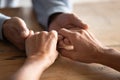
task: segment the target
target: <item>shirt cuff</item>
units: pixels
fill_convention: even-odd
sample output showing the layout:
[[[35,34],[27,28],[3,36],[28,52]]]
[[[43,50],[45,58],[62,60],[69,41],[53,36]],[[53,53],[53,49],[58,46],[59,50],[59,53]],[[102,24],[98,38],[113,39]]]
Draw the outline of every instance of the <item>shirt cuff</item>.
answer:
[[[48,20],[51,15],[57,13],[71,13],[71,10],[70,10],[65,7],[56,7],[54,8],[53,8],[47,12],[47,14],[40,17],[39,20],[42,25],[45,26],[45,29],[48,30],[48,21],[50,20]]]
[[[3,28],[2,29],[3,26],[4,20],[5,22],[8,18],[9,19],[11,18],[7,16],[2,14],[1,12],[0,14],[0,40],[3,40],[3,32],[2,34],[3,30],[2,32]]]

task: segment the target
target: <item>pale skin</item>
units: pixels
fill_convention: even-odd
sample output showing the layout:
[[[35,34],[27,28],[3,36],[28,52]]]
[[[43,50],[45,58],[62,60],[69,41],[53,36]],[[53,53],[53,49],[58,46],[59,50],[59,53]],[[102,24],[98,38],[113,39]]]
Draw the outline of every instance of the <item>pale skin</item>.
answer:
[[[56,31],[46,32],[45,31],[41,32],[34,33],[33,31],[30,31],[30,35],[29,36],[26,40],[26,53],[27,57],[26,61],[22,67],[18,70],[12,78],[12,80],[39,80],[39,79],[41,75],[44,71],[45,70],[51,65],[53,64],[58,55],[58,53],[56,49],[57,40],[58,38],[57,33]]]
[[[63,39],[67,38],[69,41],[70,42],[63,40],[59,40],[59,45],[60,53],[64,56],[69,58],[73,60],[87,63],[98,63],[108,66],[117,70],[120,71],[120,52],[114,49],[113,49],[106,47],[103,45],[94,37],[89,32],[85,30],[73,31],[65,29],[61,29],[59,32],[59,34],[63,36],[64,37]],[[70,45],[74,46],[73,49],[70,50],[63,47],[69,45]]]

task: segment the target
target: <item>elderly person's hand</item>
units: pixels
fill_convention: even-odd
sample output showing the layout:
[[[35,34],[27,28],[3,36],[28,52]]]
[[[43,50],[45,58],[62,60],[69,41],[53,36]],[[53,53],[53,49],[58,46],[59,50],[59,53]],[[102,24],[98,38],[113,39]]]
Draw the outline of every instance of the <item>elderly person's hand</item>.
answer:
[[[50,18],[49,25],[49,30],[55,30],[59,31],[61,28],[65,28],[74,31],[72,30],[79,31],[81,29],[87,30],[86,29],[89,27],[87,25],[82,22],[79,18],[79,16],[78,18],[75,14],[71,13],[57,13],[53,14]],[[68,43],[69,41],[67,38],[63,40],[66,40],[64,41]],[[59,40],[62,40],[63,37],[61,36],[59,36]]]
[[[3,36],[9,41],[13,44],[18,48],[21,50],[25,50],[25,40],[28,36],[29,34],[29,30],[26,26],[25,22],[20,18],[16,17],[12,17],[12,18],[5,21],[3,25]]]
[[[71,13],[72,14],[68,13],[60,13],[58,14],[53,14],[51,18],[50,16],[49,30],[57,30],[57,31],[61,29],[62,28],[71,29],[72,28],[76,28],[77,30],[80,29],[86,29],[89,27],[81,21],[76,15]]]
[[[61,29],[59,32],[59,34],[63,36],[64,38],[62,39],[66,39],[66,38],[70,41],[68,42],[64,40],[60,40],[59,42],[59,46],[58,46],[60,50],[60,53],[64,56],[72,59],[78,61],[86,62],[90,62],[90,63],[94,62],[99,59],[101,54],[104,50],[104,47],[96,40],[97,39],[93,37],[88,31],[84,30],[80,30],[76,32],[77,31],[73,31],[65,29]],[[65,48],[64,47],[66,46],[69,45],[73,46],[73,49],[69,50],[68,50]]]
[[[87,31],[85,30],[81,30],[76,32],[65,29],[61,29],[59,32],[62,36],[67,38],[70,41],[68,42],[67,40],[67,44],[65,40],[60,40],[59,43],[59,47],[61,48],[59,48],[62,55],[71,59],[74,60],[87,63],[97,63],[105,65],[115,69],[119,71],[120,71],[120,52],[114,49],[107,47],[103,46],[105,45],[99,44],[101,43]],[[73,49],[69,50],[63,47],[69,45],[73,46]],[[63,39],[65,39],[64,37]]]

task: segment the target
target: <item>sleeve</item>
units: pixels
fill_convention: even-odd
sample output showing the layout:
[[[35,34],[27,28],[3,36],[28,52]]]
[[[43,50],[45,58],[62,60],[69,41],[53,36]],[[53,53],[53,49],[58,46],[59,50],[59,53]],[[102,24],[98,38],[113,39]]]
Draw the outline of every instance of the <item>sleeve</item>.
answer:
[[[10,19],[10,17],[6,16],[1,13],[0,14],[0,40],[3,40],[2,30],[2,26],[5,20]]]
[[[33,5],[34,9],[37,14],[37,16],[39,23],[41,23],[45,28],[46,30],[48,26],[48,22],[49,16],[50,16],[55,13],[62,13],[60,12],[65,13],[71,13],[72,9],[72,6],[70,0],[32,0]]]

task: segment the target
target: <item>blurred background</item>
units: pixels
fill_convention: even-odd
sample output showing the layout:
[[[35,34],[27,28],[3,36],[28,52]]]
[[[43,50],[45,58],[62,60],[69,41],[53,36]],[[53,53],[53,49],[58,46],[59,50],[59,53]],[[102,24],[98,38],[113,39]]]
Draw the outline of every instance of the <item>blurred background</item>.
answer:
[[[77,3],[92,3],[99,2],[103,2],[116,1],[120,1],[118,0],[71,0],[74,4]],[[20,6],[21,7],[29,7],[33,4],[31,4],[31,0],[15,0],[19,2],[18,7]],[[6,0],[2,0],[4,4],[4,2]],[[15,2],[15,4],[16,4],[16,3]]]
[[[80,4],[85,3],[92,3],[99,2],[103,2],[116,1],[120,1],[118,0],[71,0],[74,4],[78,3],[82,3]],[[33,4],[31,4],[31,0],[20,0],[20,2],[19,6],[25,7],[29,7]]]

